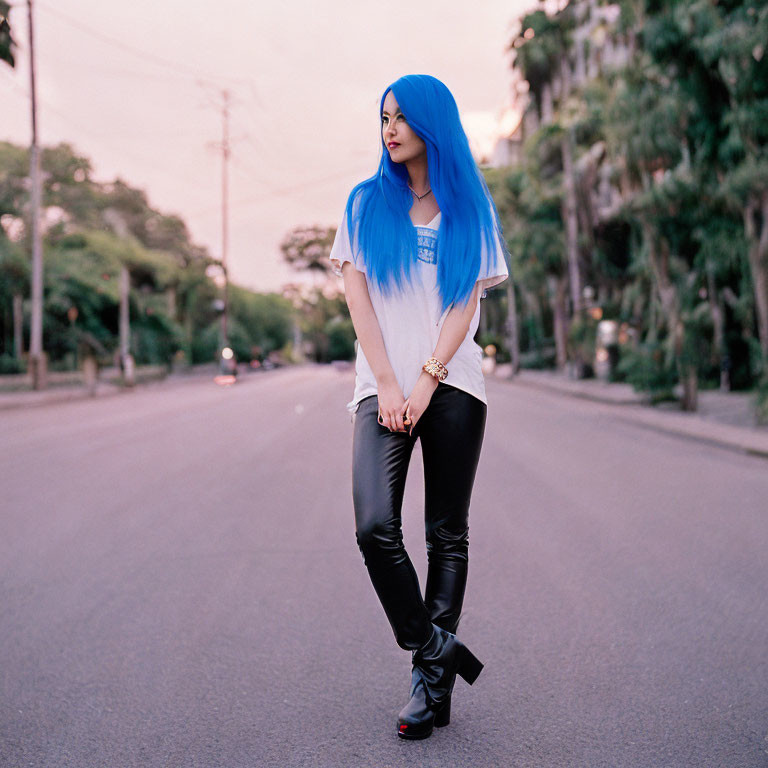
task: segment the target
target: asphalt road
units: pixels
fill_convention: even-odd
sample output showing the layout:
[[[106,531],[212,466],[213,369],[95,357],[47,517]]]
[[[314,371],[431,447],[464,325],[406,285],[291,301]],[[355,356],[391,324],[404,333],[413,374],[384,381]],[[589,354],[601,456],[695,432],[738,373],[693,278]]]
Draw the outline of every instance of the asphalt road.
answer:
[[[474,687],[457,680],[451,724],[423,742],[402,742],[394,732],[397,713],[407,700],[410,654],[398,648],[368,579],[355,539],[351,495],[351,421],[344,407],[352,394],[353,373],[313,366],[254,375],[228,390],[202,380],[97,399],[0,413],[0,766],[272,768],[344,766],[349,768],[529,766],[768,767],[768,464],[761,460],[649,431],[614,418],[615,408],[489,380],[489,416],[470,517],[470,572],[460,636],[487,665]],[[421,453],[416,445],[403,508],[406,545],[424,584]]]

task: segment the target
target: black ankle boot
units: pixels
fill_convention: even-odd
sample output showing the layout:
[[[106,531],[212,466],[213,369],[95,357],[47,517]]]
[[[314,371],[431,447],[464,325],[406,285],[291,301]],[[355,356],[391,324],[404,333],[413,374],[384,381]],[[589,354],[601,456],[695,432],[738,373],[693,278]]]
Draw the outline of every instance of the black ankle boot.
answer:
[[[398,733],[404,738],[427,738],[431,732],[430,728],[422,736],[412,735],[419,732],[418,728],[414,729],[415,724],[423,721],[429,718],[429,696],[424,682],[418,667],[414,666],[412,670],[411,684],[409,693],[410,699],[405,708],[401,710],[398,722]],[[434,712],[433,727],[437,728],[446,726],[450,724],[451,693],[447,698]]]
[[[413,668],[410,700],[398,716],[398,735],[405,739],[422,739],[430,736],[434,727],[440,727],[450,722],[450,701],[456,675],[461,675],[469,684],[473,684],[484,666],[454,635],[433,624],[433,635],[424,646],[413,652]]]

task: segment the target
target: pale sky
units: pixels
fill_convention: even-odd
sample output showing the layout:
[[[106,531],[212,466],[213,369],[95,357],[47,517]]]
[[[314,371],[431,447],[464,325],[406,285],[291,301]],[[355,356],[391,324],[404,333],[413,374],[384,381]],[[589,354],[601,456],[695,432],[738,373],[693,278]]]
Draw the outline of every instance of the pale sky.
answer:
[[[427,73],[442,79],[453,92],[471,141],[478,147],[513,98],[507,47],[517,20],[536,3],[529,0],[392,0],[375,3],[364,0],[223,1],[216,3],[185,0],[135,0],[129,4],[96,0],[35,0],[40,140],[47,145],[67,141],[91,160],[96,181],[109,181],[118,176],[146,192],[153,207],[183,216],[196,242],[207,246],[214,257],[221,256],[221,159],[214,145],[221,140],[221,88],[231,90],[230,242],[229,263],[232,281],[257,290],[277,290],[297,275],[282,264],[278,243],[293,227],[307,225],[338,225],[350,188],[376,170],[380,148],[378,106],[384,88],[404,73]],[[0,65],[0,139],[26,144],[30,138],[28,89],[26,3],[16,0],[10,16],[18,46],[16,71]]]

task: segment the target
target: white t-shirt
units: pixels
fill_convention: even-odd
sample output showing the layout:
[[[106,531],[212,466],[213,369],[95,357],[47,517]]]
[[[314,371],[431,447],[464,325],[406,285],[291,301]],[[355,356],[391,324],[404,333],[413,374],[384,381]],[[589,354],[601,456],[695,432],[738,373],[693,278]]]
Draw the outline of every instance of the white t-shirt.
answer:
[[[441,217],[440,212],[428,225],[416,225],[418,248],[417,266],[411,272],[411,280],[401,294],[395,286],[391,296],[384,296],[374,285],[368,275],[363,261],[352,253],[345,214],[339,227],[329,257],[334,273],[340,276],[342,263],[349,260],[354,267],[365,274],[370,297],[381,331],[387,355],[405,398],[409,396],[421,372],[421,367],[434,352],[448,310],[441,314],[436,255],[437,235]],[[482,348],[473,340],[479,325],[480,305],[479,300],[465,338],[451,359],[444,362],[449,372],[444,383],[465,391],[487,404],[484,379],[481,366]],[[350,413],[356,413],[360,400],[377,392],[377,382],[361,346],[357,343],[356,378],[353,399],[345,406]],[[481,271],[478,280],[484,288],[480,298],[485,297],[485,290],[500,283],[509,276],[502,248],[497,243],[489,271]]]

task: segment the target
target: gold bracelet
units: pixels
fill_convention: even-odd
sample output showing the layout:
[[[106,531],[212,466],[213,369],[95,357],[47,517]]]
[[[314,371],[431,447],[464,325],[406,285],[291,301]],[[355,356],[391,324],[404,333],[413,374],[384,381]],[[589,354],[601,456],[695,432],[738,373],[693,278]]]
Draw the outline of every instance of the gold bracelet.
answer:
[[[448,376],[448,371],[444,364],[435,357],[430,357],[422,367],[422,370],[433,376],[439,382],[444,380]]]
[[[439,360],[435,357],[430,357],[427,362],[435,365],[443,375],[442,379],[448,375],[448,370],[446,366]]]
[[[448,371],[445,365],[439,360],[435,357],[432,357],[427,360],[427,363],[433,363],[442,371],[447,375]]]

